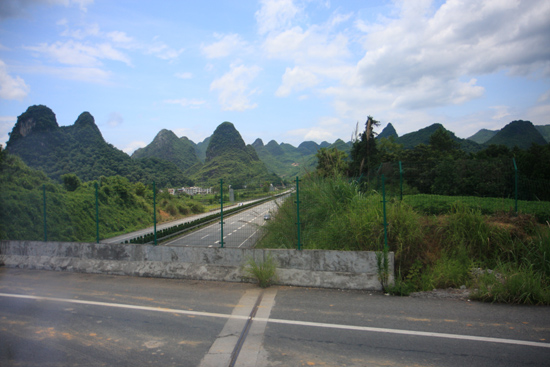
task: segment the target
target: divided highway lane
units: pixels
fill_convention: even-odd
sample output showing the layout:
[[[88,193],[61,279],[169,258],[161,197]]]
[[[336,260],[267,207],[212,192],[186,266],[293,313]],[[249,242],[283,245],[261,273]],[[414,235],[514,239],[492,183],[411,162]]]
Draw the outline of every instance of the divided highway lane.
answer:
[[[228,217],[224,217],[223,239],[225,247],[251,248],[259,238],[261,232],[261,228],[265,223],[265,215],[272,213],[277,209],[276,201],[281,202],[284,198],[279,198],[274,201],[270,201]],[[220,247],[221,233],[221,227],[219,221],[213,224],[163,244],[166,246],[191,246],[214,247]]]
[[[148,234],[153,232],[154,227],[149,227],[144,229],[109,238],[100,240],[100,243],[113,244],[119,244],[134,238]],[[157,231],[167,228],[175,226],[181,224],[190,222],[194,220],[198,219],[214,214],[221,212],[219,209],[208,212],[200,214],[161,224],[157,224]],[[264,199],[257,199],[243,202],[244,205],[259,201]],[[232,205],[225,204],[223,210],[235,207],[236,204],[230,204]]]

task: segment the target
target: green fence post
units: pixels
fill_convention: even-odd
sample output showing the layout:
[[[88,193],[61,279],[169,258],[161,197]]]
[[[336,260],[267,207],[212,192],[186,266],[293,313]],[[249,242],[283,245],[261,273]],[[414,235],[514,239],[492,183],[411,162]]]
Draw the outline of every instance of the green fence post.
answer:
[[[385,182],[385,177],[383,173],[382,176],[382,189],[383,201],[382,199],[383,207],[383,215],[384,235],[384,244],[386,250],[388,248],[387,227],[386,205],[386,201]]]
[[[43,186],[43,208],[44,226],[44,242],[47,242],[47,223],[46,204],[46,192],[45,183]]]
[[[300,178],[296,177],[296,194],[297,214],[297,232],[298,242],[297,247],[300,252],[301,250],[301,246],[300,229],[301,229],[299,204],[300,204],[299,195],[299,179]]]
[[[223,234],[223,189],[223,179],[220,179],[220,218],[221,232],[220,243],[222,249],[224,247]]]
[[[518,213],[518,170],[515,158],[513,158],[513,162],[515,173],[515,210],[516,216]]]
[[[95,200],[96,218],[96,243],[99,243],[99,222],[98,203],[98,184],[96,181],[94,185],[95,187]]]
[[[156,220],[156,188],[155,181],[153,181],[153,187],[154,205],[154,241],[154,245],[157,246],[157,241]]]
[[[403,197],[403,176],[402,163],[403,162],[399,161],[399,165],[400,181],[400,201],[402,201]]]

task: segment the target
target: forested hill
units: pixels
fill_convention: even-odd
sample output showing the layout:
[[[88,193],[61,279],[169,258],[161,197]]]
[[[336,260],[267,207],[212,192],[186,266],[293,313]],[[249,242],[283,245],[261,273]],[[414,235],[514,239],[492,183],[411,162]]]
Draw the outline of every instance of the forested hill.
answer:
[[[26,112],[19,116],[10,136],[6,149],[10,153],[18,155],[30,167],[43,171],[51,178],[59,181],[62,175],[70,173],[75,174],[83,181],[89,181],[97,179],[101,176],[110,176],[119,175],[125,177],[134,182],[140,181],[146,183],[155,181],[162,186],[186,185],[193,183],[184,177],[183,171],[173,163],[158,159],[145,159],[133,160],[125,153],[104,141],[91,113],[83,112],[72,126],[66,126],[60,127],[52,110],[44,105],[30,106]]]
[[[456,137],[454,133],[450,131],[445,129],[443,125],[436,123],[415,132],[409,133],[399,137],[396,140],[397,143],[402,144],[405,149],[414,149],[417,145],[422,144],[428,145],[430,138],[434,133],[440,129],[444,130],[448,133],[452,140],[459,144],[461,149],[466,152],[475,152],[479,151],[483,149],[483,147],[473,141]]]
[[[253,147],[245,144],[241,136],[232,123],[228,122],[224,122],[218,126],[210,138],[207,150],[205,156],[205,163],[196,167],[196,171],[192,172],[193,168],[187,171],[196,182],[212,184],[217,183],[221,179],[235,187],[239,187],[255,181],[259,183],[264,183],[262,181],[278,182],[279,178],[274,174],[270,174],[265,164],[261,161]]]
[[[150,144],[144,148],[137,149],[132,155],[132,158],[136,159],[145,158],[160,158],[175,164],[184,171],[200,162],[199,161],[193,143],[185,137],[180,139],[171,130],[162,129]]]
[[[517,120],[519,121],[514,121],[508,124],[485,143],[488,145],[504,145],[510,148],[516,146],[522,149],[528,149],[533,143],[539,145],[545,145],[548,143],[541,134],[530,121]]]

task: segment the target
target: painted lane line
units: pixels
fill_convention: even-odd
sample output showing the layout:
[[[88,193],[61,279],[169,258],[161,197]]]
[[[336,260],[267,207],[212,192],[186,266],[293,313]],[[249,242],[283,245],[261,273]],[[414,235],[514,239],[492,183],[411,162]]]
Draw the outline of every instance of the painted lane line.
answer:
[[[519,340],[499,338],[474,336],[470,335],[451,334],[443,333],[416,331],[408,330],[392,329],[358,326],[352,325],[323,323],[277,319],[263,319],[257,318],[254,320],[289,325],[306,326],[337,329],[355,331],[362,331],[380,333],[384,333],[415,336],[420,336],[442,338],[462,340],[507,344],[548,348],[550,348],[550,343],[535,342]]]
[[[381,328],[351,325],[323,323],[269,318],[263,317],[255,317],[254,321],[299,326],[328,328],[344,330],[405,335],[431,337],[484,342],[507,344],[536,347],[550,348],[550,343],[536,342],[501,338],[485,337],[466,335],[429,332],[406,330]],[[4,297],[68,303],[100,306],[105,307],[132,309],[138,310],[169,313],[175,313],[189,315],[221,318],[247,320],[248,316],[193,311],[155,307],[141,306],[126,304],[111,303],[71,299],[67,299],[26,295],[0,293],[0,297]]]
[[[29,299],[39,301],[46,301],[78,304],[98,306],[107,307],[148,311],[168,313],[174,313],[197,316],[213,317],[230,319],[233,318],[246,320],[248,317],[244,316],[205,312],[194,311],[173,309],[158,307],[140,306],[128,304],[111,303],[94,301],[48,297],[25,295],[0,293],[0,297],[4,297],[25,299]]]
[[[255,231],[255,232],[250,235],[247,239],[244,239],[246,240],[242,242],[238,247],[239,248],[244,244],[258,232],[258,230]]]

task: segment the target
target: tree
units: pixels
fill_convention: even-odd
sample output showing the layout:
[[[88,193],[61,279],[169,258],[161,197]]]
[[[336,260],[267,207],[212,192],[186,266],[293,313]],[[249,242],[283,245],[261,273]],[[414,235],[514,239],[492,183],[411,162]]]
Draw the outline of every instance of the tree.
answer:
[[[381,138],[377,143],[381,162],[396,162],[402,159],[404,153],[404,149],[402,144],[397,143],[394,136],[390,136],[389,138]]]
[[[65,174],[61,176],[61,177],[64,187],[67,191],[74,191],[79,187],[80,187],[81,183],[80,179],[74,174]]]
[[[350,170],[352,175],[359,176],[374,166],[378,163],[378,154],[374,132],[374,128],[380,125],[379,121],[375,120],[369,115],[365,125],[365,129],[358,138],[357,136],[357,132],[353,138],[353,145],[350,153],[351,157]]]
[[[433,150],[444,153],[450,153],[455,150],[459,149],[459,144],[452,139],[451,136],[444,128],[441,127],[431,135],[429,140],[429,144]]]
[[[348,162],[346,160],[346,153],[335,148],[330,149],[324,148],[320,148],[316,154],[318,162],[317,166],[316,171],[319,176],[326,177],[331,177],[343,175],[347,174],[349,166]]]

